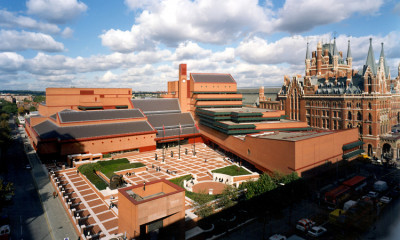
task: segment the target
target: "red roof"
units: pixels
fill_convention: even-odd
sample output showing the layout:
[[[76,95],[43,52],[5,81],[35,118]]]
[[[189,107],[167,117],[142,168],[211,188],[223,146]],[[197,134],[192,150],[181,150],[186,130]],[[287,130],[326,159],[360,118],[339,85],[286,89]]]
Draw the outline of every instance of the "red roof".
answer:
[[[349,190],[350,190],[350,188],[346,186],[342,185],[326,193],[325,196],[337,196]]]
[[[356,176],[352,178],[343,182],[342,184],[346,186],[351,187],[365,180],[366,178],[367,177],[360,176]]]

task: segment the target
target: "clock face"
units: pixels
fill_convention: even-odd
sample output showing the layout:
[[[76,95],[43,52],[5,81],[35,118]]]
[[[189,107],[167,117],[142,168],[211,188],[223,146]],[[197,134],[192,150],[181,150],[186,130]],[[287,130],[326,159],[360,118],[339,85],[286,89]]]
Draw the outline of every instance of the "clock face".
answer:
[[[185,80],[181,81],[184,83],[187,81]]]

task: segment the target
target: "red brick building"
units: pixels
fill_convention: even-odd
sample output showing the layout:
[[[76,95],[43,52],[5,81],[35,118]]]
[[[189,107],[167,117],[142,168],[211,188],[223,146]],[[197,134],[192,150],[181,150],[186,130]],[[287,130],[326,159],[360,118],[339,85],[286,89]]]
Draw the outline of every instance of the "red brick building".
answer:
[[[280,108],[285,111],[289,118],[307,122],[308,126],[317,129],[328,129],[332,130],[358,128],[360,137],[364,143],[364,150],[370,155],[379,156],[383,155],[390,159],[399,157],[400,143],[397,141],[400,137],[395,134],[391,134],[391,127],[400,122],[400,90],[399,85],[400,77],[400,65],[399,69],[399,76],[392,80],[386,62],[383,45],[378,63],[376,63],[372,46],[372,38],[370,44],[365,65],[360,73],[353,69],[351,49],[349,40],[346,58],[344,58],[343,53],[337,50],[336,42],[324,44],[318,43],[317,50],[312,52],[311,58],[307,47],[304,77],[297,76],[292,79],[286,76],[281,90],[274,101],[260,101],[260,108],[267,108],[278,103]]]

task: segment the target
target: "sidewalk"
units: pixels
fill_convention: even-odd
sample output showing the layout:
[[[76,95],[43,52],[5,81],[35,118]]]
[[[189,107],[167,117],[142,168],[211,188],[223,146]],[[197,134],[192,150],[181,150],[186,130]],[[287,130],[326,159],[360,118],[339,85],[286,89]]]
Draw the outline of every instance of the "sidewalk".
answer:
[[[50,234],[54,240],[64,239],[68,237],[69,239],[74,240],[78,238],[78,237],[73,227],[58,198],[54,199],[52,195],[54,189],[50,182],[48,175],[47,170],[41,163],[36,153],[31,147],[28,140],[26,138],[22,138],[23,142],[26,153],[30,163],[32,167],[32,175],[34,178],[34,183],[38,191],[48,225],[50,229]],[[19,129],[20,133],[26,134],[24,130]]]

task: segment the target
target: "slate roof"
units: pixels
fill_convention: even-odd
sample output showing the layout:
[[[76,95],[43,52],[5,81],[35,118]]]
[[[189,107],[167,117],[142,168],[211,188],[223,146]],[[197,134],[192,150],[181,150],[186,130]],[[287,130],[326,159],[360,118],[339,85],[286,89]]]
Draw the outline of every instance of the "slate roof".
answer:
[[[191,75],[195,83],[196,82],[217,83],[236,83],[236,82],[230,74],[204,74],[192,73]]]
[[[163,137],[178,136],[179,134],[179,124],[181,124],[182,130],[181,135],[199,133],[199,132],[195,126],[195,122],[190,113],[166,113],[168,114],[153,115],[149,115],[148,118],[149,123],[157,130],[157,137]],[[164,135],[163,124],[165,131],[165,136]]]
[[[135,99],[131,100],[135,109],[139,109],[143,111],[144,114],[148,116],[153,114],[174,113],[179,113],[181,112],[179,103],[178,99],[156,98],[152,98],[154,99]]]
[[[113,109],[109,110],[89,111],[65,111],[59,112],[60,121],[63,123],[79,122],[86,121],[93,121],[106,120],[121,119],[142,118],[145,116],[137,109]]]
[[[154,130],[147,121],[140,121],[117,123],[98,124],[92,125],[86,125],[76,126],[60,127],[48,120],[47,120],[33,127],[34,129],[41,139],[52,139],[57,138],[61,140],[81,139],[86,138],[106,136],[124,134],[138,133],[143,132],[154,131]]]

